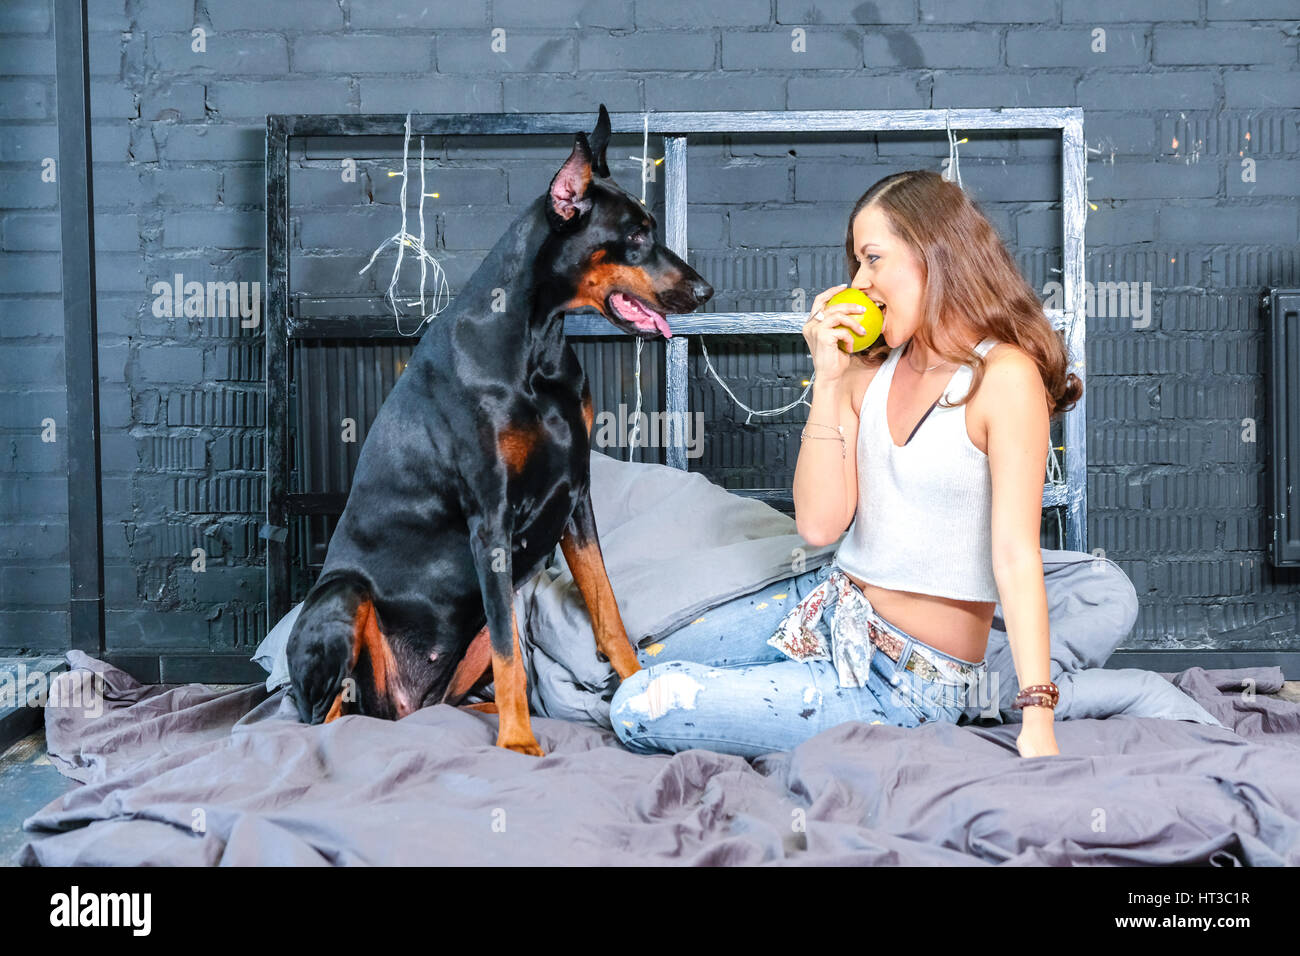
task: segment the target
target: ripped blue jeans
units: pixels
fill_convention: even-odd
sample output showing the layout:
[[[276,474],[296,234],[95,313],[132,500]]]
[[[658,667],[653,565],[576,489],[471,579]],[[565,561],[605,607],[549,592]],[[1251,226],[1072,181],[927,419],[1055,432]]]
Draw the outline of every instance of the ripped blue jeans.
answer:
[[[698,748],[748,757],[789,749],[824,730],[850,720],[910,727],[933,721],[957,722],[969,702],[970,688],[926,679],[900,665],[877,647],[870,656],[869,677],[863,687],[842,687],[831,660],[797,661],[767,643],[784,617],[834,569],[829,565],[784,579],[720,605],[637,652],[642,669],[621,683],[611,701],[610,715],[614,731],[626,748],[639,753],[672,753]],[[876,620],[904,642],[898,661],[906,665],[914,647],[985,671],[985,663],[964,661],[931,648],[877,616]],[[829,641],[828,614],[818,624]]]

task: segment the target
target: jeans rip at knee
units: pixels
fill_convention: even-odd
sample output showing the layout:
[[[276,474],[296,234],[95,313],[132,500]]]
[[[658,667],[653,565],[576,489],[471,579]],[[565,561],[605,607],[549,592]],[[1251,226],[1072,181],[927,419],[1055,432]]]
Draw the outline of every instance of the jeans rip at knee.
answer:
[[[644,669],[631,676],[621,685],[611,708],[611,721],[622,722],[625,726],[637,722],[657,719],[675,710],[696,708],[696,701],[705,688],[702,682],[712,676],[710,672],[718,669],[702,665],[703,674],[700,667],[683,667],[684,662],[671,661]]]

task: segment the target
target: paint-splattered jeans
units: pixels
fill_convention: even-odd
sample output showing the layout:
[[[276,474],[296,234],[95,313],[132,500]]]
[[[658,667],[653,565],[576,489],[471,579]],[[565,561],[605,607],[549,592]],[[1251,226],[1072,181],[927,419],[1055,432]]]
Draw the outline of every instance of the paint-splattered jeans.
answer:
[[[877,647],[871,655],[869,680],[863,687],[841,687],[832,662],[824,660],[795,661],[766,642],[793,606],[830,575],[832,565],[798,574],[724,603],[665,636],[662,642],[637,650],[642,669],[620,684],[611,701],[611,720],[616,735],[628,749],[642,753],[673,752],[701,748],[748,757],[791,748],[823,730],[853,720],[910,727],[931,721],[956,722],[966,705],[969,689],[924,679],[900,667]],[[898,660],[906,662],[913,646],[920,644],[940,656],[956,660],[883,621],[905,643]],[[829,641],[829,620],[825,617],[818,623]]]

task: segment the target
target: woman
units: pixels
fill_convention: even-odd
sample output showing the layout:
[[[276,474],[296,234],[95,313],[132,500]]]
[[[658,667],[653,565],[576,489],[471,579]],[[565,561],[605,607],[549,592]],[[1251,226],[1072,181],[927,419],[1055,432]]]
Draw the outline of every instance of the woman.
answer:
[[[796,527],[806,542],[821,547],[846,534],[830,566],[799,574],[719,606],[639,654],[644,669],[621,683],[611,702],[612,727],[626,746],[639,752],[671,752],[698,747],[749,756],[788,748],[848,719],[913,727],[933,720],[955,722],[965,709],[989,706],[985,652],[995,606],[1000,601],[1021,691],[1014,704],[1024,710],[1017,746],[1022,757],[1058,754],[1053,725],[1056,688],[1050,681],[1048,612],[1038,540],[1051,417],[1074,406],[1083,391],[1059,337],[991,224],[961,188],[930,171],[900,172],[879,181],[857,201],[849,218],[845,246],[851,283],[883,308],[884,332],[864,353],[846,353],[864,306],[827,303],[843,284],[818,294],[802,331],[814,363],[813,395],[793,481]]]

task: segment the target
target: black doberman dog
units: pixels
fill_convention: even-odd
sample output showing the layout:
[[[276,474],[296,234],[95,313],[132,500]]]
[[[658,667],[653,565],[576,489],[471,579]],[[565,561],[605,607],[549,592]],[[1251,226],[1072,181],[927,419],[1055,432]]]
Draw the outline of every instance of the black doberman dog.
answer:
[[[714,291],[688,264],[656,240],[656,221],[644,204],[612,182],[605,158],[611,124],[603,103],[590,141],[579,131],[573,150],[542,195],[510,226],[446,312],[433,319],[366,435],[343,515],[331,539],[321,575],[310,590],[287,642],[291,692],[303,721],[314,725],[351,712],[395,720],[425,705],[455,701],[486,676],[489,652],[495,704],[471,705],[498,714],[497,746],[542,756],[530,724],[526,682],[513,603],[515,587],[534,573],[559,544],[590,613],[598,649],[623,680],[639,668],[604,567],[589,491],[592,400],[584,372],[562,329],[565,310],[593,308],[620,329],[645,339],[672,335],[663,313],[687,313],[706,302]]]

